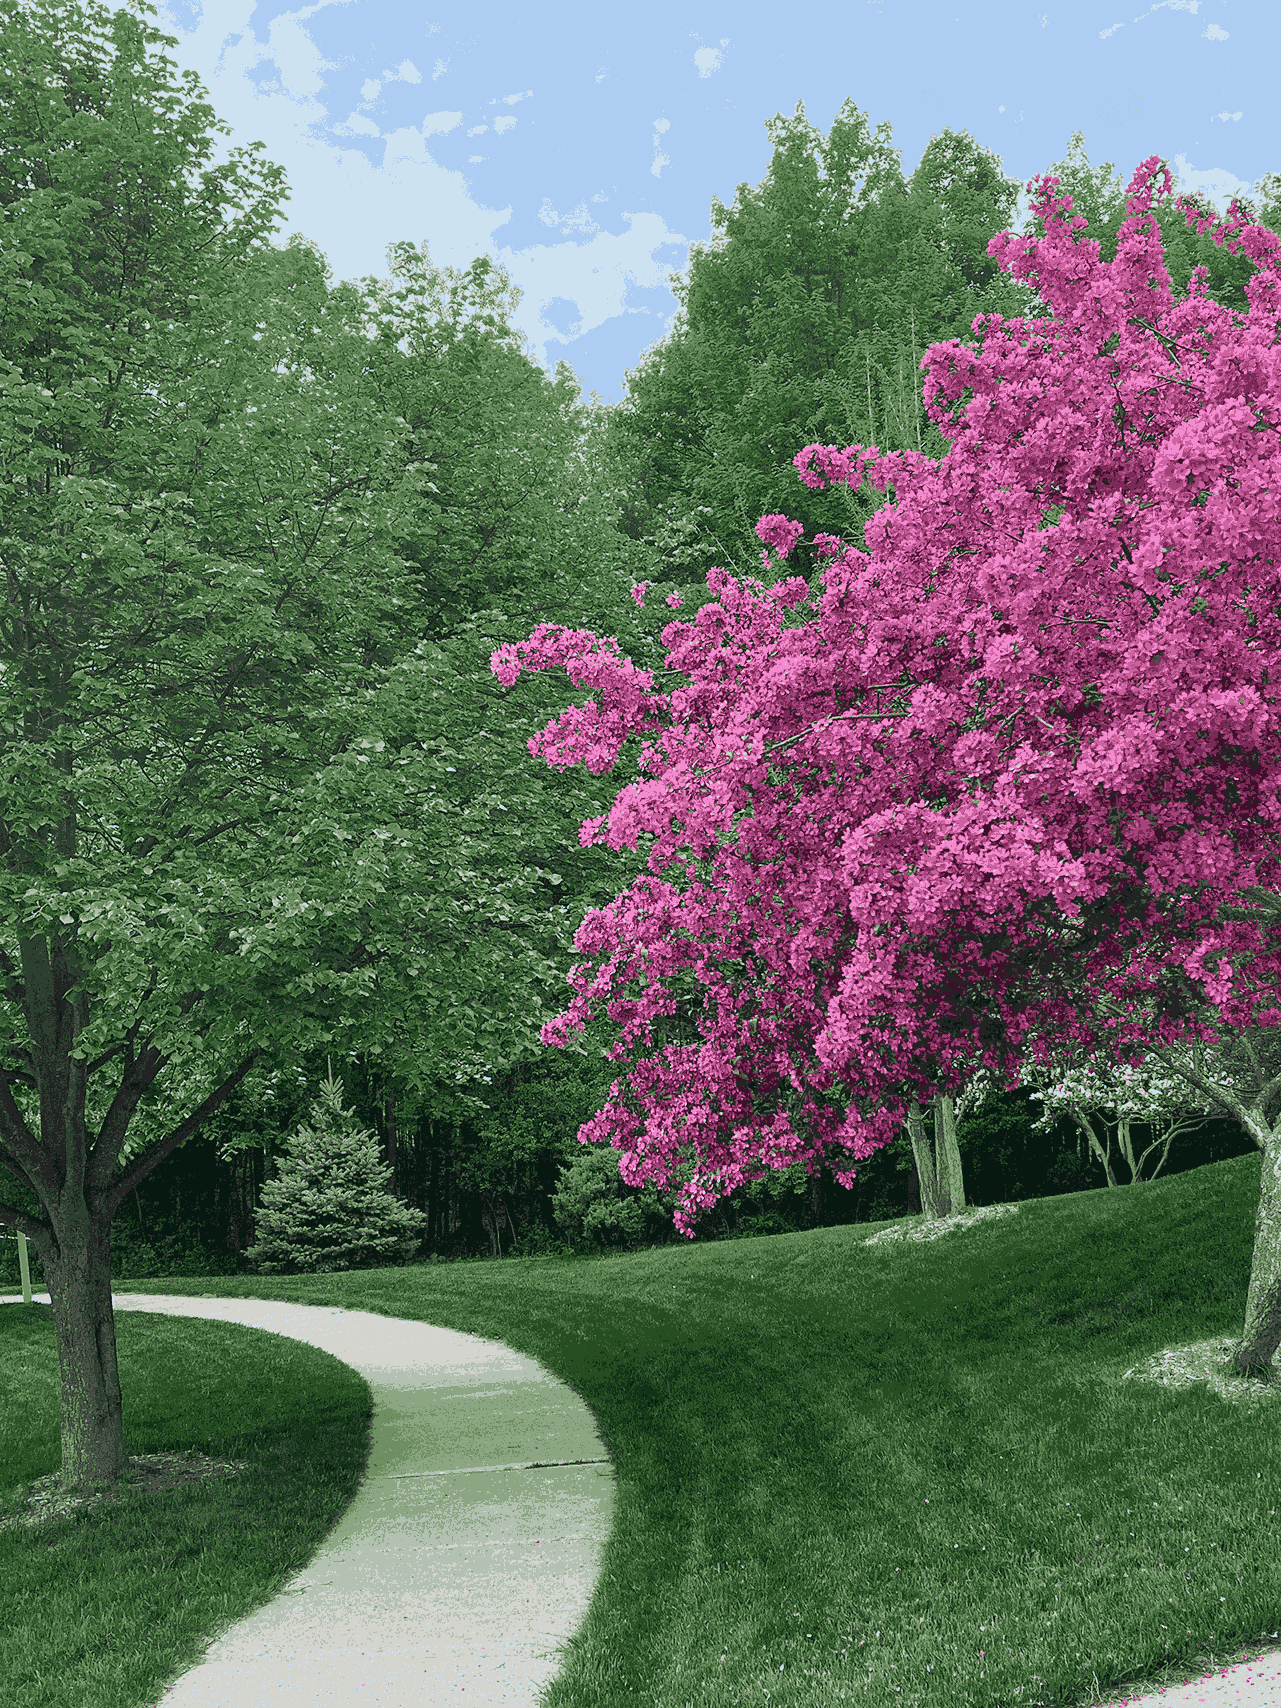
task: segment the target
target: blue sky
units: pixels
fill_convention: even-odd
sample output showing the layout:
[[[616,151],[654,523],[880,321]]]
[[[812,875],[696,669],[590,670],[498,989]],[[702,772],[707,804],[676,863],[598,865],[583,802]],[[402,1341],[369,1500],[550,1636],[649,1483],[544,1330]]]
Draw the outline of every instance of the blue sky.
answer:
[[[1281,164],[1274,70],[1281,57],[1281,7],[1273,0],[1084,0],[1076,5],[849,0],[839,8],[784,8],[690,1],[637,8],[492,3],[445,10],[399,0],[323,0],[288,11],[276,0],[157,0],[160,26],[180,41],[171,57],[199,74],[236,144],[258,140],[288,172],[288,226],[321,245],[338,279],[386,272],[385,247],[394,240],[427,241],[434,261],[462,267],[483,252],[502,262],[525,294],[515,318],[540,363],[568,359],[585,389],[613,402],[623,394],[625,370],[668,329],[675,304],[667,279],[685,266],[690,242],[708,237],[712,195],[731,202],[737,185],[763,177],[770,152],[763,121],[804,101],[808,118],[825,132],[847,96],[876,124],[887,119],[909,174],[933,133],[966,129],[1023,182],[1065,156],[1072,131],[1082,130],[1091,163],[1114,162],[1124,181],[1148,154],[1168,158],[1184,187],[1209,192],[1220,204]]]

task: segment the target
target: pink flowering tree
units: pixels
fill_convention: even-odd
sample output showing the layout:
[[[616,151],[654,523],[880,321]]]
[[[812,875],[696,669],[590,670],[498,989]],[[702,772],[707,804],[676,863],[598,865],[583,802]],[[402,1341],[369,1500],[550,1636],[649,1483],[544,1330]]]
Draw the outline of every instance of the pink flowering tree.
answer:
[[[874,483],[889,499],[865,526],[863,548],[825,534],[810,543],[816,583],[777,570],[797,549],[802,526],[776,514],[757,525],[770,582],[711,572],[709,604],[663,629],[668,677],[635,667],[611,640],[547,625],[492,657],[499,678],[560,667],[589,694],[530,741],[535,756],[604,773],[637,737],[640,771],[580,839],[646,851],[647,872],[579,928],[570,1004],[542,1033],[555,1046],[608,1015],[618,1073],[606,1105],[578,1137],[613,1144],[627,1182],[665,1184],[677,1161],[691,1165],[674,1220],[688,1234],[697,1211],[772,1168],[829,1161],[843,1185],[916,1105],[960,1090],[981,1067],[1017,1084],[1024,1043],[1055,1035],[1124,1062],[1213,1028],[1278,1038],[1276,918],[1230,903],[1281,887],[1276,693],[1281,604],[1281,286],[1276,235],[1229,215],[1214,234],[1253,260],[1246,315],[1216,305],[1195,274],[1187,297],[1174,301],[1152,205],[1172,184],[1155,158],[1135,172],[1115,261],[1104,264],[1051,178],[1030,186],[1042,236],[994,236],[988,253],[1038,295],[1044,312],[1026,320],[976,319],[975,345],[935,344],[925,356],[924,404],[950,445],[944,459],[809,445],[794,460],[806,485]],[[1253,1101],[1250,1130],[1264,1157],[1261,1215],[1239,1367],[1270,1363],[1281,1339],[1281,1075]]]

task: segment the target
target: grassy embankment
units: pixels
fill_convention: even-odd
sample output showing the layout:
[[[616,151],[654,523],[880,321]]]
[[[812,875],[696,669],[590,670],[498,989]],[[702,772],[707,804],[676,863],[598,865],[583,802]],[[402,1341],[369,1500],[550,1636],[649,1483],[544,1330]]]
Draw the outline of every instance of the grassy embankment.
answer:
[[[1182,1387],[1122,1378],[1156,1354],[1240,1332],[1261,1164],[1250,1155],[1142,1186],[1035,1201],[926,1241],[893,1236],[868,1246],[869,1225],[588,1260],[527,1259],[300,1278],[147,1279],[137,1291],[339,1304],[499,1338],[540,1360],[591,1404],[617,1469],[616,1521],[591,1609],[546,1697],[547,1708],[850,1703],[982,1708],[1119,1701],[1257,1653],[1275,1634],[1281,1575],[1276,1515],[1281,1483],[1281,1396],[1254,1383]],[[370,1397],[361,1377],[316,1349],[234,1325],[121,1313],[117,1328],[131,1452],[185,1448],[250,1462],[242,1476],[0,1536],[5,1601],[0,1680],[28,1708],[145,1708],[220,1628],[270,1597],[310,1556],[351,1498],[363,1470]],[[49,1311],[0,1308],[1,1484],[22,1486],[59,1466],[56,1357]]]

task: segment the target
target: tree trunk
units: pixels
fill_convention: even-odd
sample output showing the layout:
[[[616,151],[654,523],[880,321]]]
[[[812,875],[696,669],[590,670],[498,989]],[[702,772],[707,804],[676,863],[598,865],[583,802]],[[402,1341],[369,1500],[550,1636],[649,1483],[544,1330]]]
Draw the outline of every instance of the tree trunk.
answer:
[[[955,1214],[965,1209],[966,1203],[962,1166],[957,1139],[954,1100],[949,1096],[940,1095],[935,1102],[936,1150],[939,1160],[941,1215]],[[946,1181],[945,1192],[942,1182],[943,1177]]]
[[[50,1293],[61,1376],[62,1487],[86,1490],[95,1483],[112,1485],[129,1464],[124,1435],[111,1289],[110,1218],[92,1216],[84,1205],[71,1207],[41,1256]]]
[[[397,1134],[395,1113],[396,1109],[396,1098],[394,1089],[387,1092],[385,1100],[385,1114],[387,1162],[391,1172],[391,1189],[394,1195],[397,1191]]]
[[[1269,1371],[1281,1342],[1281,1135],[1274,1134],[1263,1119],[1248,1129],[1263,1151],[1251,1273],[1247,1295],[1244,1338],[1233,1356],[1233,1364],[1240,1374]]]
[[[1108,1187],[1115,1187],[1117,1182],[1111,1159],[1111,1138],[1107,1131],[1107,1122],[1102,1123],[1108,1140],[1106,1151],[1100,1143],[1088,1116],[1076,1106],[1072,1104],[1071,1113],[1080,1133],[1084,1134],[1092,1151],[1103,1164],[1106,1174]]]
[[[924,1112],[914,1100],[909,1110],[908,1124],[919,1180],[922,1207],[927,1220],[942,1219],[965,1208],[965,1197],[962,1167],[956,1135],[955,1106],[952,1097],[940,1095],[931,1101],[934,1114],[934,1143],[927,1136]]]
[[[927,1220],[939,1219],[937,1182],[931,1144],[926,1134],[925,1115],[915,1098],[909,1107],[907,1122],[915,1161],[922,1210]]]

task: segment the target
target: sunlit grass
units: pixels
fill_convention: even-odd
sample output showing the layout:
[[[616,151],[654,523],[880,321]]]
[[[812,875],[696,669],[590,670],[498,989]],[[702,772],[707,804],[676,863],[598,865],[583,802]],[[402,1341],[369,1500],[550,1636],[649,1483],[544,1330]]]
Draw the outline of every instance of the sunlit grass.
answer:
[[[1142,1186],[1033,1201],[932,1238],[866,1242],[886,1224],[678,1247],[602,1259],[525,1259],[312,1277],[146,1281],[146,1292],[274,1298],[371,1310],[501,1339],[543,1362],[591,1405],[618,1471],[615,1525],[590,1611],[545,1695],[547,1708],[619,1705],[898,1703],[990,1708],[1118,1700],[1252,1652],[1275,1631],[1280,1577],[1276,1528],[1281,1408],[1258,1384],[1127,1378],[1169,1350],[1215,1342],[1240,1329],[1250,1261],[1260,1161],[1249,1155]],[[92,1577],[99,1632],[118,1594],[127,1631],[91,1692],[63,1695],[31,1672],[45,1607],[104,1556],[89,1540],[113,1518],[79,1519],[53,1553],[43,1538],[2,1544],[8,1584],[43,1571],[8,1641],[23,1669],[23,1702],[151,1706],[138,1646],[155,1637],[142,1581]],[[225,1494],[216,1486],[194,1504],[205,1521],[151,1562],[155,1619],[169,1571],[184,1571],[184,1630],[212,1632],[227,1616],[220,1573],[197,1567],[221,1548]],[[228,1348],[239,1331],[228,1325],[147,1318],[155,1385],[148,1442],[197,1439],[163,1432],[164,1359],[190,1369],[195,1347]],[[241,1407],[261,1425],[260,1378],[220,1358],[215,1379],[223,1440],[256,1440]],[[23,1412],[46,1447],[25,1457],[26,1476],[57,1465],[55,1387],[27,1384]],[[335,1421],[334,1490],[362,1464],[353,1402]],[[343,1503],[295,1514],[295,1556],[319,1541]],[[50,1322],[23,1328],[25,1356],[56,1374]],[[7,1392],[17,1307],[0,1311]],[[144,1363],[130,1351],[124,1380],[140,1405]],[[122,1317],[122,1352],[143,1319]],[[301,1438],[310,1400],[290,1413]],[[293,1503],[290,1484],[276,1488],[281,1513]],[[324,1356],[285,1342],[301,1361]]]

